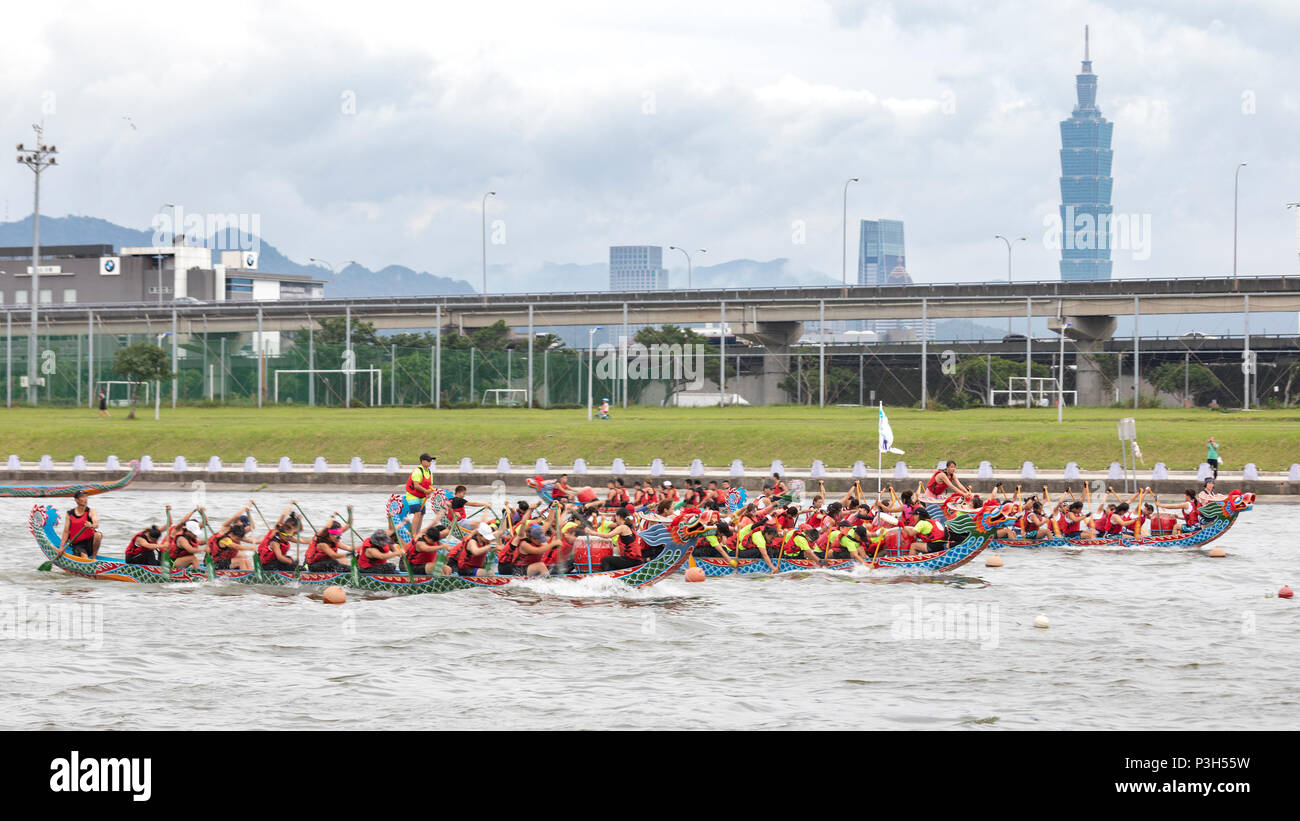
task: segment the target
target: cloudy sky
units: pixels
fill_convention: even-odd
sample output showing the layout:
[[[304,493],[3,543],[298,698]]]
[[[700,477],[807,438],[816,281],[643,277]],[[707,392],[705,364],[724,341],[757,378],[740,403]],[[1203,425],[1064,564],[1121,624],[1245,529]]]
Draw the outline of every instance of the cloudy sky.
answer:
[[[1101,112],[1115,123],[1115,212],[1151,222],[1150,248],[1115,252],[1117,276],[1222,274],[1231,270],[1233,169],[1242,160],[1240,268],[1247,273],[1297,272],[1297,221],[1283,204],[1300,200],[1300,55],[1300,4],[1293,2],[990,2],[793,2],[607,2],[341,3],[317,0],[299,3],[42,3],[25,7],[26,23],[7,36],[0,109],[11,144],[31,137],[29,124],[42,118],[62,164],[45,178],[43,213],[92,215],[144,229],[163,202],[180,202],[188,212],[257,213],[266,239],[294,258],[358,259],[372,267],[395,263],[480,283],[480,197],[495,189],[487,219],[501,222],[489,262],[504,269],[494,291],[569,288],[535,273],[546,262],[603,263],[609,244],[673,244],[710,249],[705,260],[789,258],[791,278],[840,277],[841,187],[850,175],[848,219],[886,217],[905,220],[910,272],[921,282],[1004,277],[1006,253],[994,233],[1029,236],[1016,250],[1016,278],[1057,278],[1057,253],[1044,247],[1045,221],[1059,203],[1058,121],[1070,115],[1085,23],[1090,25]],[[0,165],[0,196],[8,220],[30,213],[31,172],[12,162]],[[849,269],[855,269],[856,236],[850,227]]]

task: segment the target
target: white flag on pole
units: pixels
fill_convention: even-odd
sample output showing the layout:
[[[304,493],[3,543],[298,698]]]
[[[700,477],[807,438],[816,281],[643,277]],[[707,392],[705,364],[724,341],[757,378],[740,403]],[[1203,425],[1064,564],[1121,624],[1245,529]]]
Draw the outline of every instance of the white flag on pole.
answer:
[[[879,418],[878,422],[879,442],[879,453],[893,453],[903,455],[904,451],[893,447],[894,441],[894,435],[886,414],[883,409],[883,402],[879,407]]]

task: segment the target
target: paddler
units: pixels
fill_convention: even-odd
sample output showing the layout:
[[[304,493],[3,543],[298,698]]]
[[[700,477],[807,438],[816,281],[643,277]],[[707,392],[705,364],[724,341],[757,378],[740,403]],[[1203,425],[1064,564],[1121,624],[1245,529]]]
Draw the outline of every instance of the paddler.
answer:
[[[208,541],[208,551],[213,560],[214,568],[219,570],[228,569],[252,570],[251,559],[248,554],[249,550],[257,547],[251,542],[246,542],[244,538],[248,532],[245,522],[244,515],[251,507],[251,502],[222,523]]]
[[[74,495],[74,507],[68,511],[60,547],[54,559],[61,558],[65,552],[71,550],[72,554],[92,559],[97,557],[102,535],[98,530],[98,514],[87,505],[88,495],[85,490],[78,490]]]
[[[125,551],[125,557],[128,564],[145,565],[160,565],[160,550],[162,546],[162,531],[155,523],[145,529],[136,533],[131,539]]]
[[[367,574],[388,574],[397,572],[393,560],[405,554],[403,548],[395,544],[395,539],[391,531],[378,528],[358,546],[357,554],[359,572]]]
[[[451,546],[442,542],[448,528],[438,524],[432,524],[407,548],[406,560],[414,572],[425,575],[435,575],[435,571],[444,575],[451,573],[445,563],[445,552],[442,569],[438,569],[438,551],[448,551]]]
[[[315,534],[308,546],[305,557],[308,570],[315,573],[342,572],[348,569],[345,563],[350,549],[339,542],[343,532],[343,526],[332,518],[330,522]]]
[[[172,544],[168,554],[174,569],[196,568],[200,566],[204,548],[200,539],[198,523],[190,520],[188,515],[180,521],[173,529]]]
[[[973,496],[972,492],[965,487],[956,476],[957,462],[948,459],[943,469],[935,471],[926,485],[925,492],[935,501],[941,501],[951,493],[956,492],[969,499]]]
[[[289,556],[289,545],[294,544],[304,545],[310,542],[298,537],[301,530],[301,521],[296,513],[291,512],[297,501],[292,499],[289,504],[258,545],[258,555],[263,569],[270,570],[293,571],[297,565],[295,556]]]
[[[420,533],[426,503],[433,489],[432,467],[435,461],[434,457],[427,452],[420,455],[419,464],[406,479],[404,502],[401,518],[411,516],[411,532]]]
[[[480,523],[475,530],[466,536],[457,545],[448,561],[454,572],[461,576],[473,576],[480,575],[484,561],[491,548],[491,544],[497,535],[487,523]]]
[[[616,524],[608,535],[616,553],[601,560],[601,571],[608,571],[624,569],[644,563],[641,553],[641,544],[633,526],[631,512],[626,508],[622,508],[615,512]]]

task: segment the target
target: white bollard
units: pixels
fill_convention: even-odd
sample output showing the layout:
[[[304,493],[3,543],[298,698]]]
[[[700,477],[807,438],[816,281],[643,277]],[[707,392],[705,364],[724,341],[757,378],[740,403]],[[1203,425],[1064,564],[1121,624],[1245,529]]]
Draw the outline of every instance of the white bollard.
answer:
[[[349,468],[349,473],[361,473],[364,469],[364,464],[360,457],[355,456],[350,459]]]
[[[827,474],[823,461],[819,459],[813,461],[810,471],[810,478],[816,479],[825,478]]]
[[[1108,480],[1115,481],[1124,479],[1124,474],[1122,466],[1116,462],[1111,462],[1108,471]]]
[[[543,458],[537,458],[534,469],[534,474],[544,476],[550,473],[549,465],[547,459]]]
[[[704,471],[703,468],[702,460],[697,458],[692,460],[689,469],[689,476],[693,478],[697,478],[702,476]]]
[[[611,468],[611,475],[626,475],[626,466],[622,458],[615,458],[612,463]]]
[[[42,455],[39,461],[39,468],[43,470],[52,470],[54,467],[53,461],[51,455],[45,454],[47,455]]]
[[[326,472],[328,469],[328,465],[325,459],[321,456],[317,456],[313,463],[313,472],[320,473]]]
[[[1064,479],[1068,481],[1071,480],[1077,480],[1081,478],[1080,470],[1076,462],[1072,461],[1067,463],[1064,472]]]
[[[1247,463],[1243,469],[1243,480],[1248,481],[1258,481],[1259,477],[1258,469],[1255,463]]]
[[[459,473],[471,473],[475,470],[472,461],[469,457],[464,457],[460,460],[459,467]]]
[[[852,477],[855,479],[863,479],[867,477],[867,469],[863,460],[857,460],[852,467]]]
[[[7,470],[19,470],[21,467],[21,463],[19,457],[14,454],[8,455],[7,464]],[[1293,466],[1299,468],[1300,466]]]
[[[774,460],[771,464],[769,472],[784,475],[785,471],[784,466],[781,460]]]
[[[257,471],[258,467],[257,459],[249,455],[244,461],[243,466],[243,471],[247,473],[252,473]]]
[[[1022,480],[1034,480],[1036,477],[1036,469],[1033,463],[1029,461],[1025,461],[1022,465],[1021,476]]]
[[[909,478],[908,468],[905,462],[901,461],[897,461],[894,467],[893,474],[893,478],[900,480]]]
[[[86,461],[83,455],[79,454],[74,456],[73,463],[73,470],[83,471],[87,469]]]
[[[1153,468],[1151,479],[1155,481],[1168,479],[1168,472],[1166,464],[1162,462],[1157,462]]]
[[[183,456],[175,456],[173,463],[173,472],[185,472],[188,468],[186,458]]]
[[[141,457],[139,470],[142,472],[152,471],[154,467],[151,456],[146,454]]]
[[[946,467],[946,460],[939,460],[936,465],[936,470],[944,470]]]
[[[511,463],[507,458],[502,457],[498,461],[496,471],[501,474],[507,474],[511,473]]]
[[[283,455],[278,462],[277,471],[281,473],[287,473],[292,472],[292,464],[289,457]]]
[[[729,472],[729,476],[733,478],[739,478],[744,476],[744,466],[741,460],[737,459],[732,461]]]
[[[1202,462],[1198,467],[1196,476],[1198,481],[1202,481],[1213,477],[1213,472],[1208,463]]]
[[[400,470],[400,465],[396,457],[389,457],[386,462],[385,469],[385,474],[392,475],[398,473]]]
[[[1294,463],[1289,467],[1288,477],[1288,481],[1293,482],[1300,482],[1300,464]]]
[[[119,470],[121,467],[118,457],[115,455],[109,455],[106,460],[105,467],[108,470]]]
[[[207,472],[221,472],[223,469],[223,465],[221,459],[217,456],[211,456],[208,461],[207,468]]]
[[[574,460],[571,471],[574,475],[585,475],[588,471],[588,467],[585,459],[579,457]]]
[[[658,477],[664,475],[665,469],[663,461],[659,458],[654,458],[650,467],[650,477]]]
[[[977,472],[977,479],[993,479],[993,467],[989,461],[985,460],[980,462]]]

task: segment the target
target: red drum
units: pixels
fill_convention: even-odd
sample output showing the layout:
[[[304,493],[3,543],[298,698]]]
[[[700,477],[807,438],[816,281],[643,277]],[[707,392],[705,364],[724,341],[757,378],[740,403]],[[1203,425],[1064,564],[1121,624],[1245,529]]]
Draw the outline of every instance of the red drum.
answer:
[[[1172,535],[1177,519],[1171,515],[1158,515],[1150,519],[1150,534],[1153,536],[1159,536]]]
[[[579,502],[585,505],[595,500],[597,495],[595,490],[590,487],[584,487],[578,492],[577,497]]]
[[[613,549],[611,544],[608,540],[591,538],[587,536],[580,536],[575,539],[571,567],[574,572],[585,572],[589,570],[599,570],[602,559],[613,555]]]

